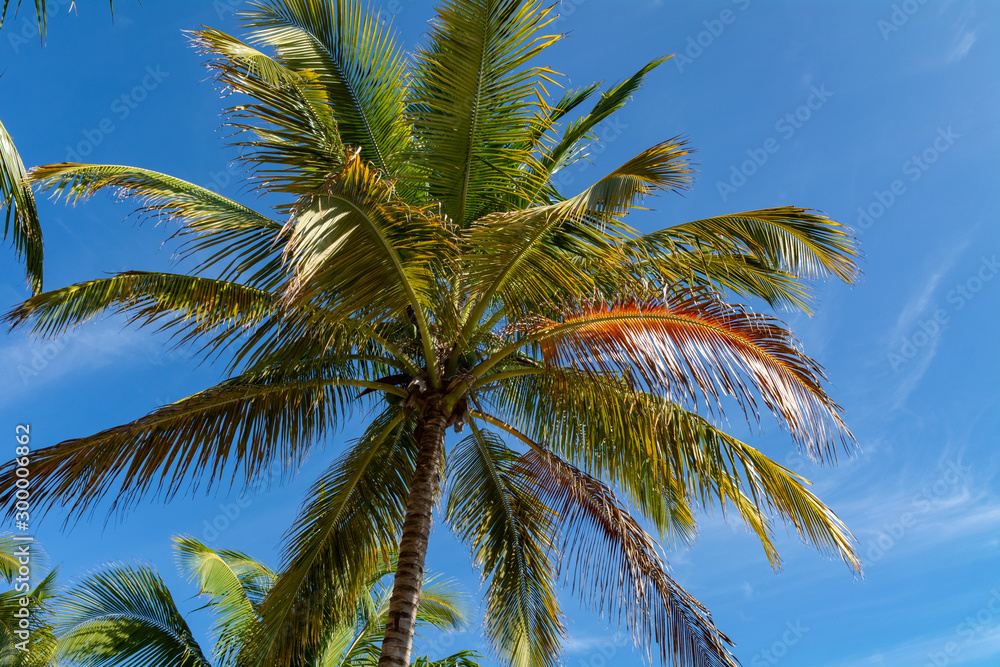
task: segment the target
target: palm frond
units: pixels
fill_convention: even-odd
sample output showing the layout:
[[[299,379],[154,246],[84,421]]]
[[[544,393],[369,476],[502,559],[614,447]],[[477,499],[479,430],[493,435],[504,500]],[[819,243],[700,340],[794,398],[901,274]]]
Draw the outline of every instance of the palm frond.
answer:
[[[530,339],[539,342],[546,361],[554,365],[574,367],[597,373],[621,374],[631,383],[662,392],[674,401],[696,403],[701,400],[710,410],[724,394],[736,398],[749,416],[759,418],[755,396],[756,392],[780,422],[806,450],[820,461],[836,457],[837,442],[849,447],[854,440],[840,414],[841,408],[826,394],[821,382],[826,378],[818,364],[800,351],[791,333],[772,318],[730,306],[710,294],[691,293],[641,302],[586,304],[566,310],[560,322],[540,318],[536,323],[523,325],[531,332]]]
[[[461,651],[457,653],[442,659],[433,661],[426,657],[419,657],[414,660],[413,667],[479,667],[484,659],[481,655],[473,651]]]
[[[537,36],[538,31],[551,21],[551,9],[544,9],[540,0],[448,0],[439,6],[427,44],[415,57],[409,116],[415,137],[413,163],[417,171],[416,180],[427,184],[427,200],[441,203],[444,214],[462,228],[482,215],[503,209],[502,203],[508,196],[530,191],[521,185],[528,173],[520,168],[531,159],[532,137],[535,115],[532,100],[542,94],[545,80],[551,80],[551,71],[541,67],[528,67],[528,63],[557,40],[557,36]]]
[[[29,185],[25,184],[26,170],[10,135],[4,126],[0,122],[0,209],[6,208],[6,213],[3,239],[7,239],[9,234],[19,259],[25,260],[28,281],[33,293],[36,294],[42,291],[43,246],[42,234],[33,193]],[[5,0],[3,10],[5,14],[7,6],[7,0]],[[0,14],[0,25],[2,25],[3,14]]]
[[[58,568],[55,568],[31,589],[27,591],[17,589],[0,593],[0,663],[6,667],[51,667],[55,665],[58,646],[51,622],[53,601],[58,594]],[[25,619],[22,612],[25,599],[28,603],[29,617]],[[32,567],[38,566],[35,561],[36,551],[32,556]],[[27,627],[21,624],[26,621]]]
[[[683,286],[693,289],[706,289],[763,299],[770,307],[795,309],[811,312],[813,298],[811,286],[802,278],[782,269],[773,267],[754,256],[737,252],[718,252],[708,249],[678,247],[668,252],[626,252],[632,254],[636,276],[651,286]],[[624,243],[627,248],[631,240]]]
[[[19,564],[16,553],[17,546],[17,542],[12,534],[0,534],[0,574],[8,583],[12,581],[16,575],[18,570]]]
[[[227,110],[229,125],[235,129],[238,139],[233,143],[244,151],[239,161],[248,166],[253,182],[266,191],[292,194],[300,196],[316,192],[328,178],[342,167],[344,148],[327,92],[312,71],[294,72],[280,62],[234,37],[217,30],[206,28],[192,33],[192,43],[202,53],[212,57],[208,64],[227,94],[230,90],[250,96],[254,102],[237,104]],[[278,210],[287,212],[290,207],[279,204]]]
[[[573,122],[567,127],[560,140],[544,157],[541,162],[548,177],[569,164],[581,153],[580,145],[581,141],[591,136],[592,131],[600,124],[622,108],[636,91],[642,86],[648,74],[672,56],[654,59],[628,79],[612,87],[602,94],[600,99],[589,113]]]
[[[290,224],[292,228],[285,254],[293,274],[285,298],[292,305],[308,301],[322,306],[336,316],[345,317],[363,313],[365,321],[377,323],[412,308],[424,339],[426,358],[433,358],[425,309],[440,292],[434,275],[452,260],[455,250],[451,232],[442,221],[428,212],[406,206],[395,197],[391,184],[383,180],[355,153],[346,160],[345,168],[331,182],[327,191],[306,204]]]
[[[199,593],[210,597],[209,605],[216,615],[213,631],[216,641],[213,655],[224,664],[231,664],[256,622],[256,609],[273,584],[277,576],[263,564],[240,552],[229,550],[214,550],[194,538],[183,536],[174,538],[176,554],[180,570],[199,586]]]
[[[469,273],[469,290],[479,302],[466,323],[467,335],[496,297],[509,308],[508,317],[535,310],[540,305],[591,295],[596,287],[593,266],[572,262],[574,257],[586,257],[592,263],[600,264],[606,272],[619,271],[624,277],[627,259],[618,249],[628,231],[616,220],[638,205],[643,197],[662,190],[675,190],[687,187],[691,170],[685,158],[690,152],[682,141],[672,140],[648,149],[576,196],[556,204],[489,216],[475,222],[465,238],[466,265]]]
[[[773,567],[781,563],[772,541],[772,514],[794,527],[800,537],[823,553],[843,559],[854,570],[861,571],[854,540],[842,522],[806,488],[809,481],[765,457],[762,453],[728,434],[705,419],[664,398],[632,390],[624,381],[569,369],[552,369],[551,373],[522,376],[508,381],[489,399],[512,433],[539,444],[536,451],[551,451],[582,466],[587,473],[610,481],[625,492],[627,501],[655,523],[664,535],[682,543],[689,540],[695,530],[693,507],[726,512],[733,507],[746,526],[758,537]]]
[[[29,299],[6,314],[3,320],[12,330],[29,327],[33,335],[51,337],[61,334],[104,313],[125,315],[131,323],[141,326],[159,324],[158,330],[187,331],[189,339],[220,327],[235,336],[251,329],[277,312],[276,298],[269,292],[227,281],[177,274],[131,271],[111,277],[78,284],[44,293]]]
[[[286,474],[297,466],[321,434],[334,427],[360,386],[399,391],[394,387],[352,379],[353,369],[340,363],[313,365],[243,375],[156,410],[146,416],[88,437],[70,440],[33,452],[33,497],[37,512],[57,504],[69,508],[68,517],[88,511],[109,494],[113,499],[110,510],[124,510],[141,497],[156,493],[168,499],[187,486],[195,493],[203,482],[209,489],[228,476],[232,485],[240,476],[250,489],[275,473]],[[0,475],[14,490],[14,470],[9,463]],[[13,490],[3,494],[13,508]]]
[[[370,667],[376,664],[379,658],[388,615],[390,588],[380,583],[373,585],[370,596],[363,598],[354,624],[341,626],[329,638],[319,658],[315,661],[316,667]],[[418,606],[416,634],[421,636],[429,627],[441,631],[458,630],[466,626],[468,619],[464,596],[453,582],[443,581],[433,575],[426,578],[422,587]],[[385,572],[394,571],[397,559],[393,558]],[[380,576],[383,572],[378,572],[373,578]]]
[[[567,578],[574,571],[573,587],[585,603],[602,612],[613,615],[631,632],[638,646],[658,645],[661,660],[673,659],[674,664],[696,667],[738,666],[728,649],[733,643],[715,627],[706,608],[687,593],[669,576],[656,543],[631,516],[609,488],[598,479],[553,456],[529,452],[518,461],[519,469],[534,487],[536,493],[557,513],[564,544],[561,551]]]
[[[409,424],[398,408],[392,408],[376,418],[363,437],[314,484],[299,516],[287,533],[284,564],[275,585],[260,608],[260,624],[240,657],[249,665],[300,664],[307,656],[321,654],[330,632],[353,619],[360,595],[367,595],[370,578],[377,572],[390,573],[391,559],[399,540],[418,447]]]
[[[449,462],[450,475],[446,519],[458,536],[471,546],[477,564],[489,580],[486,596],[486,633],[494,649],[504,662],[519,667],[556,665],[563,630],[557,598],[553,588],[554,571],[548,555],[554,548],[554,514],[518,477],[516,470],[517,456],[493,433],[481,430],[472,421],[473,433],[457,446]]]
[[[849,228],[824,216],[799,208],[787,206],[721,216],[680,224],[639,237],[632,242],[632,247],[654,257],[671,254],[679,249],[705,251],[725,255],[750,255],[769,268],[787,272],[799,278],[823,278],[831,275],[853,284],[859,277],[857,240],[852,236]]]
[[[533,150],[541,149],[548,133],[554,130],[562,118],[573,111],[599,90],[599,84],[593,84],[584,88],[567,90],[555,104],[550,104],[544,97],[540,98],[539,107],[536,111],[537,118],[533,125],[531,134],[532,140],[529,144]],[[529,205],[536,202],[528,201]]]
[[[60,643],[60,656],[81,667],[211,667],[159,575],[149,566],[116,565],[87,576],[56,603],[56,625]]]
[[[362,3],[345,0],[263,0],[241,15],[244,25],[251,30],[250,39],[255,45],[273,47],[278,62],[293,72],[310,72],[324,90],[345,146],[360,147],[362,158],[393,177],[396,173],[410,136],[404,115],[407,82],[404,52],[378,14],[366,9]]]
[[[230,280],[247,274],[251,285],[259,284],[265,288],[273,286],[281,277],[279,236],[282,229],[281,224],[235,201],[203,187],[158,172],[126,166],[62,163],[32,168],[29,174],[29,182],[51,191],[58,197],[64,195],[69,203],[88,198],[103,189],[113,189],[120,198],[135,198],[139,205],[137,214],[182,224],[177,234],[192,238],[180,248],[179,258],[196,260],[195,271],[203,271],[222,263],[222,277]]]

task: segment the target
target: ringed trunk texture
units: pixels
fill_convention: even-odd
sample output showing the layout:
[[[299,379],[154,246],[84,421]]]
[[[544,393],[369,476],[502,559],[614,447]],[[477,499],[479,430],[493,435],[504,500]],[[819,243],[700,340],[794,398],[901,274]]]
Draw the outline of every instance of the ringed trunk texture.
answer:
[[[404,522],[397,567],[389,608],[386,630],[378,667],[409,667],[417,613],[432,522],[432,514],[440,486],[441,466],[447,421],[446,415],[439,410],[429,409],[419,425],[419,450]]]

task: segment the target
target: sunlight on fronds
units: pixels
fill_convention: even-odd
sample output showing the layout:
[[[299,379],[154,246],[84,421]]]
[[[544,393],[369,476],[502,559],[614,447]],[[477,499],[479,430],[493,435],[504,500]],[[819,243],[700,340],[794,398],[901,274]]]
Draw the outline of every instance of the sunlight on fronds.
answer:
[[[759,393],[770,410],[806,450],[819,460],[835,459],[837,443],[853,444],[853,438],[842,419],[840,407],[828,396],[820,383],[826,378],[817,363],[803,354],[790,332],[772,318],[730,306],[712,295],[694,293],[641,303],[635,302],[583,305],[566,311],[560,322],[541,320],[526,327],[533,339],[539,341],[547,361],[594,372],[620,374],[632,382],[681,402],[704,403],[710,410],[724,395],[736,398],[748,414],[758,418],[755,393]]]
[[[25,260],[28,281],[33,293],[38,295],[42,290],[43,246],[42,237],[34,196],[30,186],[25,182],[26,170],[10,135],[4,125],[0,122],[0,209],[6,208],[3,239],[10,237],[19,259]]]

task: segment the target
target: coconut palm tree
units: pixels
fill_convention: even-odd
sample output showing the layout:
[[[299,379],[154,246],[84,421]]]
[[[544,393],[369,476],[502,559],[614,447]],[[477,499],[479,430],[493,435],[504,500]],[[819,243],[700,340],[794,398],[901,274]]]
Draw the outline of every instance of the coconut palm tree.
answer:
[[[112,564],[87,576],[55,602],[54,614],[60,657],[82,667],[212,667],[210,657],[202,650],[164,582],[153,568],[147,565]],[[277,577],[268,567],[238,551],[212,549],[190,537],[175,538],[179,567],[209,600],[206,606],[217,616],[213,628],[216,666],[233,665],[240,649],[255,625],[260,604]],[[377,643],[387,615],[388,590],[378,582],[379,572],[368,581],[369,588],[357,601],[355,621],[327,628],[327,636],[318,652],[308,657],[305,664],[315,667],[372,667],[377,661]],[[421,626],[452,630],[465,624],[459,597],[452,584],[440,583],[424,587],[418,618]]]
[[[260,607],[261,620],[239,658],[246,665],[297,665],[321,648],[330,620],[352,616],[349,604],[388,551],[399,552],[379,666],[408,665],[435,505],[443,500],[443,520],[469,547],[486,581],[486,632],[499,657],[516,665],[554,665],[563,632],[557,590],[560,577],[593,609],[615,616],[639,644],[683,665],[735,665],[709,613],[668,576],[659,543],[642,526],[647,521],[667,544],[692,538],[698,508],[730,510],[757,534],[772,565],[780,562],[771,537],[774,517],[789,523],[805,541],[858,567],[851,534],[797,475],[720,429],[715,421],[727,396],[755,423],[764,404],[802,449],[821,462],[854,443],[838,407],[824,389],[825,376],[780,321],[729,302],[742,297],[773,307],[808,309],[814,278],[857,279],[856,244],[848,229],[819,214],[791,206],[722,215],[639,234],[623,218],[651,195],[682,190],[691,183],[690,147],[678,138],[652,146],[576,194],[559,192],[558,173],[585,158],[596,128],[621,108],[664,58],[600,92],[598,84],[550,98],[559,76],[535,62],[559,37],[542,34],[553,15],[536,0],[445,0],[422,47],[406,54],[376,13],[348,0],[262,0],[243,13],[246,41],[209,28],[193,34],[225,92],[239,95],[228,115],[254,190],[279,200],[275,216],[165,174],[128,166],[58,164],[33,170],[34,183],[74,200],[108,188],[133,198],[148,215],[177,220],[186,273],[128,272],[40,294],[8,313],[10,326],[48,337],[102,314],[121,313],[138,326],[154,325],[226,364],[227,381],[126,424],[34,452],[33,494],[39,506],[62,505],[75,517],[108,497],[120,509],[158,492],[165,496],[229,479],[254,487],[275,464],[291,470],[356,407],[375,411],[365,431],[317,481],[287,538],[283,569]],[[468,432],[448,449],[447,429]]]
[[[0,210],[6,209],[3,239],[10,237],[19,258],[25,261],[28,281],[34,294],[42,293],[42,271],[43,255],[42,238],[33,191],[24,181],[26,170],[10,135],[2,123],[0,123]]]
[[[0,593],[0,664],[9,667],[50,667],[56,665],[56,641],[52,625],[51,605],[56,593],[56,582],[59,573],[55,568],[33,586],[30,578],[21,575],[20,569],[23,564],[20,552],[25,543],[17,541],[10,534],[0,534],[0,576],[13,588]],[[29,563],[32,574],[38,576],[44,563],[37,548],[32,548]]]

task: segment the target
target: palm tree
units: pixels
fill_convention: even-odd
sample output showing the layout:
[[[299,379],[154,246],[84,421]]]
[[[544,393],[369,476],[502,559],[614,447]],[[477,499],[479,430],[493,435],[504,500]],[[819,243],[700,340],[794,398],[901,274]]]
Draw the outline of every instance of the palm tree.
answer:
[[[597,85],[549,97],[558,75],[532,63],[560,37],[540,34],[553,15],[536,0],[445,0],[422,47],[406,55],[376,14],[349,0],[262,0],[243,13],[247,41],[207,28],[192,35],[225,91],[241,95],[228,114],[255,191],[281,199],[275,218],[197,185],[137,167],[59,163],[32,171],[33,182],[73,200],[109,188],[136,199],[144,213],[179,221],[187,273],[127,272],[35,296],[8,314],[10,326],[50,337],[104,313],[124,313],[132,324],[159,326],[209,356],[227,358],[225,382],[123,425],[34,452],[35,503],[64,506],[76,517],[109,495],[120,509],[149,495],[210,486],[228,477],[254,487],[274,464],[291,471],[356,406],[377,411],[363,434],[317,481],[287,539],[283,570],[259,609],[262,620],[240,659],[250,665],[294,665],[321,648],[330,619],[352,617],[349,603],[391,550],[399,553],[379,666],[408,665],[434,508],[443,496],[445,521],[467,544],[486,579],[486,633],[500,657],[517,665],[554,665],[563,631],[556,587],[561,577],[594,610],[615,615],[639,642],[684,665],[733,665],[726,638],[705,609],[668,576],[659,544],[641,525],[648,521],[668,544],[692,538],[698,508],[731,510],[757,534],[773,567],[781,562],[771,539],[774,516],[792,525],[803,539],[859,568],[848,529],[806,487],[807,481],[720,429],[714,421],[728,395],[756,422],[762,401],[804,451],[825,462],[854,442],[820,370],[778,320],[729,303],[728,298],[755,298],[772,307],[809,309],[811,280],[830,276],[855,281],[857,248],[847,227],[793,206],[714,216],[641,235],[623,220],[646,197],[688,187],[692,174],[686,142],[672,138],[646,150],[575,195],[559,193],[554,176],[585,157],[595,129],[624,105],[662,58],[600,93]],[[446,453],[446,429],[470,431]]]
[[[19,572],[21,566],[20,549],[24,544],[8,534],[0,534],[0,577],[13,586],[11,590],[0,592],[0,664],[9,667],[49,667],[55,665],[56,641],[51,621],[52,601],[56,594],[57,569],[53,569],[33,587]],[[33,573],[38,573],[43,564],[39,558],[40,554],[37,549],[32,549],[30,565]],[[23,614],[26,608],[28,613],[27,617]]]
[[[26,170],[10,135],[4,126],[0,122],[0,210],[6,209],[3,239],[11,238],[19,258],[25,261],[28,280],[34,294],[42,293],[42,271],[43,255],[42,238],[33,191],[30,186],[25,184]]]
[[[90,574],[56,601],[54,613],[60,656],[81,667],[211,667],[212,663],[199,645],[162,579],[151,566],[120,564]],[[175,538],[179,566],[210,600],[206,606],[217,615],[213,628],[217,665],[234,665],[237,654],[256,623],[261,602],[277,577],[268,567],[242,553],[229,550],[213,550],[191,537]],[[388,592],[375,575],[368,582],[370,589],[356,601],[356,622],[328,628],[324,645],[305,662],[312,667],[373,667],[377,657],[377,640],[386,618]],[[418,618],[420,625],[452,630],[463,626],[465,622],[455,587],[445,583],[424,587]],[[444,667],[445,663],[428,663],[437,667]]]

